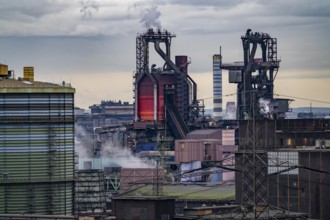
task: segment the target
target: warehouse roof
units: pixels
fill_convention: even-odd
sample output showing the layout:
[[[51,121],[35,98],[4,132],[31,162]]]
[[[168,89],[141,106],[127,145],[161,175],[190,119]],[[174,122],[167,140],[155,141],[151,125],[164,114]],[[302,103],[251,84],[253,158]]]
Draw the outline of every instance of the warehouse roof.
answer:
[[[211,201],[209,200],[217,201],[221,200],[225,201],[234,200],[235,198],[235,185],[231,183],[229,184],[221,184],[203,185],[199,185],[192,183],[183,184],[182,182],[177,184],[165,185],[163,187],[163,196],[168,196],[172,197],[173,196],[180,200],[194,200]],[[122,194],[122,196],[147,196],[152,194],[152,188],[151,184],[146,186],[142,187],[132,191]]]
[[[18,80],[12,79],[6,79],[2,78],[1,80],[0,78],[0,92],[3,93],[29,93],[44,92],[48,92],[52,93],[59,92],[63,93],[64,92],[70,93],[74,93],[75,89],[71,87],[71,85],[67,83],[63,82],[62,84],[58,84],[46,82],[34,81],[28,81],[19,78]]]

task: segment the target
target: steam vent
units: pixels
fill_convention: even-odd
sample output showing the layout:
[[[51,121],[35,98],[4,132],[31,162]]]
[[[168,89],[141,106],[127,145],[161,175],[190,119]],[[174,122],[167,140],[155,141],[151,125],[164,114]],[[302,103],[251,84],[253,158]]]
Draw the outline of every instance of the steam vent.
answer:
[[[10,214],[10,213],[71,215],[73,211],[72,206],[73,197],[74,163],[74,95],[75,89],[64,83],[60,85],[34,81],[34,77],[14,79],[5,72],[1,75],[0,86],[0,196],[0,200],[0,214]],[[35,70],[28,68],[30,72]]]

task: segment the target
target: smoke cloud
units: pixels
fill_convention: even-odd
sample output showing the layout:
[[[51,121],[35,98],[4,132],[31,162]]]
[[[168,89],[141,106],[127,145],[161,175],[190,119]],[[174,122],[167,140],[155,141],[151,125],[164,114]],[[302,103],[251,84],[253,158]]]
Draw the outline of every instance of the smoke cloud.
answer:
[[[94,0],[83,0],[80,2],[81,6],[80,12],[83,14],[83,18],[88,18],[92,17],[94,13],[98,12],[100,6],[98,2]]]
[[[152,161],[148,160],[144,160],[133,155],[132,151],[128,148],[123,147],[116,144],[117,141],[113,140],[115,141],[109,141],[105,143],[102,147],[101,152],[100,151],[101,158],[109,158],[121,167],[124,168],[153,168],[154,166]]]
[[[271,101],[267,99],[261,98],[257,101],[259,101],[259,110],[260,114],[264,116],[266,118],[272,119],[273,118],[274,108],[274,107]]]
[[[159,18],[161,14],[159,10],[158,12],[157,6],[153,6],[150,8],[148,8],[143,11],[142,10],[140,23],[143,23],[143,26],[147,29],[155,28],[160,29],[161,29],[161,23],[159,19]]]
[[[236,107],[234,102],[228,102],[226,107],[226,111],[224,117],[226,119],[236,119]]]
[[[79,157],[92,157],[93,153],[92,151],[93,147],[93,142],[92,138],[89,138],[89,136],[83,127],[78,125],[75,125],[75,150]]]
[[[260,113],[262,114],[266,114],[270,113],[270,100],[262,98],[260,98],[259,101],[259,105]]]

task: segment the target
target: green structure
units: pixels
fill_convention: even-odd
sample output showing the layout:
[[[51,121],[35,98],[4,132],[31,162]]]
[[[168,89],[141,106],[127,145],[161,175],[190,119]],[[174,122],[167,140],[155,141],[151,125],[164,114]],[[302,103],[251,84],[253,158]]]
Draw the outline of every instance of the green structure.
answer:
[[[27,80],[21,79],[15,80],[5,76],[0,79],[0,214],[16,213],[69,215],[73,215],[74,177],[74,95],[75,89],[64,83],[60,85],[34,81],[34,77]]]

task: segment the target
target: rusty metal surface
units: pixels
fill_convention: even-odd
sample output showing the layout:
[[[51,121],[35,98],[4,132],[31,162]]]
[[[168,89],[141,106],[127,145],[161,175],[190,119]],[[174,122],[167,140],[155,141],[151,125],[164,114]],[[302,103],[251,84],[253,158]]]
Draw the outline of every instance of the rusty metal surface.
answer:
[[[120,191],[121,193],[129,191],[140,187],[146,185],[152,184],[154,175],[155,175],[156,169],[157,168],[122,168],[121,170]],[[164,170],[160,168],[159,172],[161,176],[164,176]]]
[[[237,146],[233,145],[222,145],[221,140],[213,139],[203,139],[199,140],[189,139],[183,140],[175,140],[175,161],[178,163],[188,162],[195,161],[202,161],[206,160],[215,161],[221,161],[224,157],[224,153],[232,153],[237,151]]]

